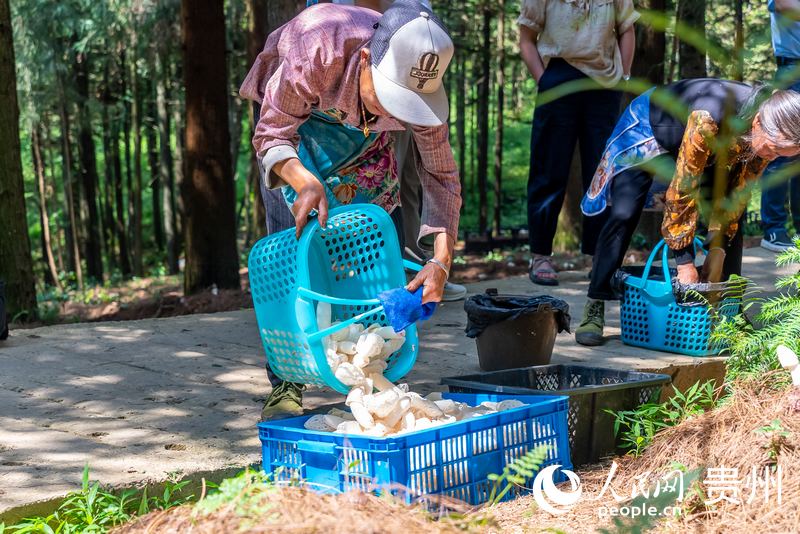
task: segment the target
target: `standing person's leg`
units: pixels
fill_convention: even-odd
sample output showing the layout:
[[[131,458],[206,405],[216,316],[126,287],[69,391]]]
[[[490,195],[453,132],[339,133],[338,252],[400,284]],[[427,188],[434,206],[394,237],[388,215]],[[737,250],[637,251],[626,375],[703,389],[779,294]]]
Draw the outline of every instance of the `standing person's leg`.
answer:
[[[762,188],[761,205],[761,217],[764,236],[761,242],[761,247],[774,252],[782,252],[792,245],[788,236],[785,228],[788,217],[786,206],[790,185],[788,180],[780,180],[777,184]],[[786,158],[780,158],[769,164],[762,178],[762,185],[766,184],[774,173],[779,171],[792,160]]]
[[[577,122],[579,108],[575,105],[576,95],[569,95],[546,104],[537,106],[534,113],[532,129],[530,163],[527,198],[529,240],[532,258],[530,276],[533,282],[542,285],[558,285],[558,280],[549,257],[552,253],[552,244],[565,194],[570,165],[578,134]],[[541,94],[574,77],[567,63],[553,59],[540,79],[539,90]]]
[[[579,132],[579,142],[581,161],[583,195],[588,191],[606,145],[613,131],[620,114],[621,98],[621,92],[609,89],[590,91],[582,94],[582,119]],[[582,253],[590,255],[594,255],[598,237],[608,215],[604,213],[593,217],[583,217],[581,247]]]
[[[652,176],[642,169],[634,168],[625,171],[614,177],[611,187],[611,202],[607,209],[607,218],[597,238],[597,254],[594,262],[588,294],[588,298],[581,323],[575,334],[577,343],[594,347],[605,342],[603,337],[605,301],[617,298],[611,284],[615,272],[620,268],[647,199],[647,195],[653,180]]]

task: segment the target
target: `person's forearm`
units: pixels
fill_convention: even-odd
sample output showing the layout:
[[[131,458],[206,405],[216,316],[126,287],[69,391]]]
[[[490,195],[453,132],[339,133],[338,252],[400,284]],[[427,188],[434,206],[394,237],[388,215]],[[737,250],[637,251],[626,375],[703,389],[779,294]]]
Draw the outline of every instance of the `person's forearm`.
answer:
[[[315,182],[316,178],[304,167],[298,158],[290,158],[276,163],[271,169],[295,191],[300,192],[310,181]]]
[[[440,233],[435,235],[434,244],[434,258],[443,263],[449,268],[451,268],[454,249],[454,240],[445,233]]]
[[[624,75],[630,75],[635,51],[635,32],[633,26],[632,26],[619,37],[619,46]]]
[[[520,26],[520,51],[522,58],[531,74],[538,83],[544,71],[544,65],[536,45],[537,35],[533,30],[524,26]]]

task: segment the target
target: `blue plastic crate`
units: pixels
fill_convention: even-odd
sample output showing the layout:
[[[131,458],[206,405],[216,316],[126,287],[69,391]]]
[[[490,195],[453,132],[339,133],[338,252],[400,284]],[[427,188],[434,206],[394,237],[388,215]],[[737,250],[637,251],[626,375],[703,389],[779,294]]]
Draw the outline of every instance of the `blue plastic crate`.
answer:
[[[628,345],[692,356],[706,356],[718,354],[723,347],[716,346],[709,341],[716,322],[734,317],[741,309],[741,296],[730,294],[714,305],[685,305],[675,302],[668,263],[668,248],[663,240],[653,250],[645,266],[642,276],[630,276],[625,279],[624,290],[620,311],[622,342]],[[663,279],[655,279],[649,275],[660,250],[662,255]]]
[[[561,465],[563,469],[571,469],[567,424],[567,397],[535,395],[456,394],[444,393],[445,398],[475,406],[483,402],[515,399],[524,402],[526,406],[394,437],[378,438],[304,430],[303,425],[309,415],[258,424],[262,446],[263,468],[266,472],[275,472],[278,479],[299,479],[322,491],[375,490],[386,489],[410,499],[423,495],[444,495],[476,506],[488,500],[492,487],[487,475],[502,472],[505,465],[541,445],[548,445],[547,459],[542,466]],[[526,488],[518,488],[508,493],[508,499],[518,495]],[[556,483],[567,478],[559,470]]]

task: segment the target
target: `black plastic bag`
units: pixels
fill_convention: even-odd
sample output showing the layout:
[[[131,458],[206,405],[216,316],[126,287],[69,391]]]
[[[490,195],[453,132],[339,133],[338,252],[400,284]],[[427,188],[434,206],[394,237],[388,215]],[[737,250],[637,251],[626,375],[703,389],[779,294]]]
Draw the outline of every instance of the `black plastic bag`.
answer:
[[[554,314],[559,333],[565,331],[570,332],[570,323],[569,306],[565,301],[549,296],[531,296],[499,295],[491,289],[485,294],[475,295],[467,299],[464,306],[468,319],[466,330],[466,335],[471,338],[476,338],[488,327],[502,321],[513,320],[523,315],[532,313],[550,311]]]

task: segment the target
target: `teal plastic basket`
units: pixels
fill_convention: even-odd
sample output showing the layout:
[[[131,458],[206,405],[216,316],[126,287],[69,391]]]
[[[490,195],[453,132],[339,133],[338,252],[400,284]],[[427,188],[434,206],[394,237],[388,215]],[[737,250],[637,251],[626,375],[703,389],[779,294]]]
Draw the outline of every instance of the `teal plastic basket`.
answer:
[[[668,248],[663,240],[653,249],[641,277],[630,276],[625,279],[623,299],[621,305],[621,337],[624,344],[691,356],[707,356],[719,354],[724,347],[711,344],[710,338],[714,325],[721,320],[734,317],[741,309],[741,297],[727,295],[714,305],[684,305],[677,302],[674,295],[668,261]],[[659,279],[657,275],[651,279],[650,272],[661,251],[663,279]],[[699,246],[700,242],[696,240],[695,245]]]
[[[486,401],[496,402],[511,399],[519,400],[526,405],[505,411],[396,436],[376,437],[330,433],[304,429],[304,424],[310,415],[260,423],[258,427],[262,449],[263,469],[280,481],[300,481],[321,492],[372,491],[388,491],[410,501],[425,495],[442,495],[476,505],[486,502],[492,491],[491,474],[500,474],[507,465],[540,446],[547,446],[546,458],[540,467],[557,466],[553,479],[556,484],[568,479],[562,470],[571,470],[567,420],[567,397],[483,394],[463,394],[445,393],[442,397],[474,406]],[[514,485],[505,498],[510,499],[530,492],[535,478],[531,475],[523,485]]]
[[[345,394],[351,389],[336,378],[328,365],[322,343],[323,338],[354,323],[388,325],[383,308],[375,297],[382,291],[404,286],[406,282],[404,267],[420,271],[420,266],[403,260],[392,218],[381,208],[367,203],[331,209],[327,225],[322,229],[316,219],[308,223],[300,239],[296,240],[294,228],[261,239],[251,250],[248,263],[250,284],[260,334],[270,368],[283,380],[302,384],[325,385]],[[412,369],[418,350],[417,328],[413,325],[406,329],[406,341],[401,349],[390,357],[385,375],[388,380],[397,381]],[[331,303],[332,320],[341,320],[340,324],[321,330],[317,329],[316,308],[318,302]]]

